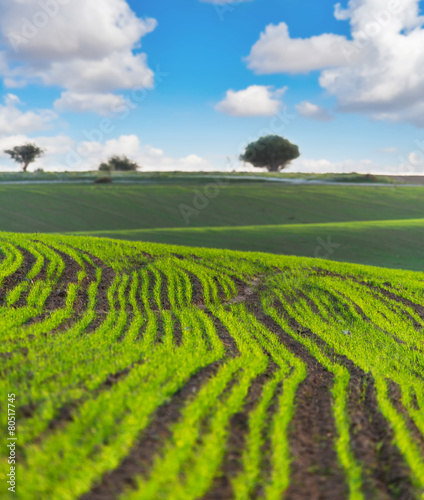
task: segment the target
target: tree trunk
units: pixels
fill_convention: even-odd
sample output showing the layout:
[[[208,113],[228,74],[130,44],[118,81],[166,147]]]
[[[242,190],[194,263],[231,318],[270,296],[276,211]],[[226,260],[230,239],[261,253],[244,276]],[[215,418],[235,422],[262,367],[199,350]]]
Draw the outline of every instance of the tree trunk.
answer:
[[[25,162],[23,166],[23,172],[27,172],[27,169],[30,163],[29,162]]]
[[[279,165],[277,164],[271,164],[270,166],[269,164],[268,171],[271,172],[278,172],[279,170]]]

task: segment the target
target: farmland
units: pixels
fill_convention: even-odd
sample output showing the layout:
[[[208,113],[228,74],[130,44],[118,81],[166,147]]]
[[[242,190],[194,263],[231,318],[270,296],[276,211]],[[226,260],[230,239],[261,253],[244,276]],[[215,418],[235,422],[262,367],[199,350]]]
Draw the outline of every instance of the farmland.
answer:
[[[0,233],[1,322],[1,415],[7,415],[8,394],[13,394],[17,424],[16,457],[17,493],[2,491],[1,498],[40,499],[219,499],[299,499],[320,498],[349,499],[424,498],[424,274],[298,257],[207,249],[54,234]],[[9,467],[6,447],[1,447],[1,479],[4,488]],[[420,211],[420,199],[414,198],[405,212]],[[0,427],[2,442],[6,442],[8,428]]]
[[[290,255],[323,257],[342,262],[349,262],[393,268],[400,268],[420,271],[424,270],[424,219],[352,222],[334,223],[268,225],[219,227],[152,229],[105,231],[93,231],[81,234],[127,240],[163,243],[247,251],[259,251]],[[333,246],[326,250],[327,241]]]
[[[180,205],[193,206],[193,199],[196,193],[202,193],[211,180],[195,183],[179,182],[176,177],[173,182],[168,183],[108,185],[81,184],[25,185],[0,185],[0,227],[3,231],[18,232],[56,232],[134,230],[160,228],[186,228],[331,223],[342,222],[422,219],[424,215],[423,187],[332,185],[286,185],[278,183],[234,182],[220,188],[219,194],[203,209],[189,218],[188,225],[181,214]]]
[[[151,184],[119,184],[105,185],[83,184],[30,184],[0,185],[0,230],[13,232],[72,233],[130,240],[238,250],[248,250],[313,257],[316,252],[318,237],[326,241],[329,236],[338,246],[335,252],[326,256],[331,260],[423,271],[424,225],[424,200],[423,187],[337,185],[289,185],[278,183],[233,180],[221,186],[217,195],[209,199],[206,207],[196,211],[185,221],[179,207],[193,207],[194,196],[205,191],[213,179],[186,179],[170,175],[164,178],[151,179]]]

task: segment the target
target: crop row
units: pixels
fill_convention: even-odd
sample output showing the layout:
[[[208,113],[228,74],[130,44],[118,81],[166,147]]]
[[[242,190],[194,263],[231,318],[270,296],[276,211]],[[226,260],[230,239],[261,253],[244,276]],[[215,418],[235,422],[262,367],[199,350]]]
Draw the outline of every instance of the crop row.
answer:
[[[420,498],[424,490],[424,385],[423,288],[424,274],[389,271],[308,259],[123,242],[82,237],[2,234],[0,239],[2,299],[0,306],[1,370],[0,393],[15,393],[18,424],[17,495],[24,499],[89,499],[92,491],[107,489],[107,475],[115,474],[116,499],[206,499],[209,492],[240,500],[253,498],[278,499],[302,487],[291,479],[301,460],[293,454],[293,435],[296,419],[310,417],[299,414],[312,369],[331,383],[326,389],[332,403],[326,416],[335,430],[329,447],[334,450],[334,467],[341,470],[347,499],[372,498],[369,487],[373,475],[354,443],[359,429],[351,412],[351,390],[355,377],[371,382],[389,433],[378,438],[390,444],[392,437],[407,474],[405,486]],[[123,480],[124,466],[156,422],[158,409],[174,404],[174,413],[144,466],[132,465],[131,481]],[[2,484],[6,484],[7,449],[0,450]],[[200,381],[192,392],[179,396],[198,376]],[[304,470],[305,475],[320,475],[318,463],[315,470]],[[7,427],[0,428],[2,443],[7,439]],[[0,402],[0,412],[5,416],[7,400]],[[231,468],[226,467],[235,452],[238,458]],[[246,425],[238,427],[236,418],[244,418]],[[233,451],[231,443],[237,441],[241,449]],[[318,437],[311,436],[311,447]]]

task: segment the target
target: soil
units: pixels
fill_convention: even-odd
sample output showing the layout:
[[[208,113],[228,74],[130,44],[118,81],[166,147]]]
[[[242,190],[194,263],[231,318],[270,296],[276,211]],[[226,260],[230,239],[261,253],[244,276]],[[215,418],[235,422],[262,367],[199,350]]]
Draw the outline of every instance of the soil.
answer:
[[[250,312],[279,339],[282,344],[302,360],[307,365],[307,377],[299,386],[295,400],[295,414],[289,426],[290,449],[292,458],[290,484],[284,498],[288,500],[343,500],[349,497],[345,473],[339,463],[335,447],[337,435],[333,412],[333,399],[331,391],[334,383],[334,376],[312,356],[306,348],[263,311],[258,293],[260,278],[248,283],[236,279],[237,296],[223,303],[228,307],[233,304],[244,303]],[[350,374],[347,408],[351,424],[350,433],[352,450],[356,461],[363,466],[363,490],[366,498],[372,500],[414,500],[417,496],[411,481],[411,472],[399,450],[394,444],[393,431],[378,408],[374,379],[345,356],[339,355],[323,340],[306,327],[288,316],[283,302],[274,305],[299,335],[310,338],[332,361],[345,367]],[[136,486],[135,478],[140,475],[147,477],[155,459],[166,441],[171,437],[172,427],[180,418],[182,408],[193,398],[200,387],[216,374],[221,362],[216,362],[194,374],[181,389],[151,415],[148,427],[141,432],[134,445],[118,467],[104,475],[91,491],[81,496],[80,500],[110,500],[118,498],[126,489]],[[249,416],[260,400],[264,385],[278,368],[270,362],[268,371],[255,379],[251,385],[243,408],[230,419],[223,463],[208,491],[201,500],[233,499],[232,479],[242,470],[242,454],[247,437]],[[225,359],[240,355],[236,342],[223,325],[204,304],[202,283],[189,272],[192,283],[193,304],[210,317],[225,348]],[[47,300],[46,307],[49,312],[66,304],[66,290],[69,283],[76,283],[80,265],[67,255],[55,249],[65,261],[66,268],[54,291]],[[115,271],[95,257],[90,256],[96,266],[103,270],[97,298],[97,316],[86,333],[92,332],[101,324],[109,310],[107,292],[115,277]],[[279,386],[268,409],[264,431],[265,443],[262,450],[261,477],[266,482],[270,473],[270,442],[265,438],[278,407]],[[424,440],[402,404],[399,388],[393,382],[390,386],[390,398],[398,412],[404,416],[412,436],[424,454]],[[1,290],[0,301],[8,291],[24,278],[35,262],[34,256],[23,249],[24,262],[21,268],[5,280]],[[88,275],[83,282],[75,304],[75,314],[72,321],[84,312],[88,303],[88,286],[95,281],[96,267],[85,263]],[[77,400],[62,407],[45,432],[51,432],[72,421],[82,400]],[[423,318],[424,308],[398,296],[392,291],[375,287],[375,291],[413,308]],[[93,393],[107,390],[131,372],[130,367],[110,376]],[[164,309],[170,309],[167,278],[162,273],[161,304]],[[181,327],[177,319],[174,332],[177,346],[182,342]],[[21,416],[31,417],[36,407],[21,408]],[[47,260],[36,279],[44,279],[48,264]],[[153,296],[154,275],[149,271],[150,291]],[[163,334],[163,323],[159,321],[158,342]],[[253,494],[256,499],[262,496],[263,490],[259,488]],[[331,275],[328,271],[317,269],[318,274]],[[60,327],[61,331],[71,324],[71,320]],[[142,300],[137,296],[138,305],[143,310]],[[152,310],[157,312],[157,305],[151,301]],[[308,299],[310,306],[318,312],[315,305]],[[219,295],[223,298],[223,290],[219,285]],[[362,286],[374,287],[362,281]],[[364,320],[369,320],[361,310]],[[20,297],[19,304],[26,298]]]
[[[146,475],[152,466],[154,458],[160,450],[162,445],[171,435],[171,427],[178,421],[183,407],[208,379],[212,378],[216,373],[219,363],[214,363],[196,373],[180,390],[175,393],[170,402],[159,407],[152,415],[150,424],[140,435],[136,443],[118,467],[104,475],[99,483],[89,492],[81,496],[79,500],[116,500],[125,489],[136,485],[134,478],[139,475]]]
[[[304,382],[299,387],[295,402],[296,406],[295,414],[290,425],[290,437],[293,460],[291,467],[291,483],[285,497],[291,500],[317,499],[336,500],[348,498],[343,469],[339,466],[334,448],[336,432],[334,420],[332,413],[331,388],[333,384],[333,376],[312,357],[303,346],[283,331],[270,317],[265,315],[261,309],[252,304],[252,309],[258,319],[270,330],[277,335],[280,341],[307,364],[308,375]]]

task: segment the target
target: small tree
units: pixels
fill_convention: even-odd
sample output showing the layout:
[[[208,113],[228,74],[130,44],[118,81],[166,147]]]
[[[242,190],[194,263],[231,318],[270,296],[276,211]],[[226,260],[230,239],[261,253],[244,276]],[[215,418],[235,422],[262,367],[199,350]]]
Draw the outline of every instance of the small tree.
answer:
[[[11,150],[5,150],[4,152],[9,155],[10,155],[13,160],[22,165],[23,169],[23,173],[27,171],[28,166],[36,160],[44,155],[45,151],[36,145],[31,143],[28,143],[20,146],[16,146]]]
[[[137,171],[138,168],[140,168],[138,164],[134,162],[125,156],[112,156],[107,162],[103,162],[99,167],[99,171],[105,172],[120,171]]]
[[[263,168],[267,168],[269,172],[277,172],[282,170],[287,167],[290,162],[300,156],[299,147],[282,137],[274,135],[267,135],[269,136],[262,137],[255,142],[248,144],[244,154],[240,155],[240,161],[251,163],[254,167]]]

